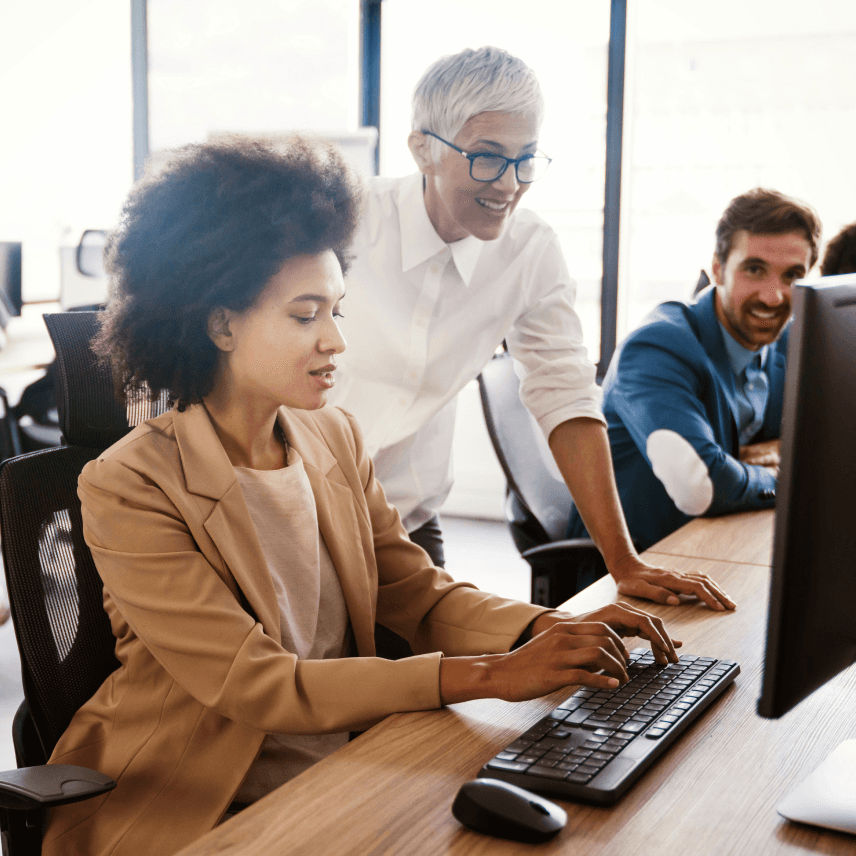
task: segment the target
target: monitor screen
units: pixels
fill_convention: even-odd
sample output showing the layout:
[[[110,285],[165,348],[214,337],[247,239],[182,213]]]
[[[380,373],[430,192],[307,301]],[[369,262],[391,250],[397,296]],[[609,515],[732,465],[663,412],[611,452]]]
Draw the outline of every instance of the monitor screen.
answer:
[[[779,718],[815,690],[856,661],[856,274],[847,274],[793,285],[794,318],[790,334],[781,440],[781,459],[777,493],[772,575],[763,686],[757,712],[764,717]]]
[[[0,242],[0,326],[5,328],[10,317],[20,315],[22,303],[22,244],[18,242]]]

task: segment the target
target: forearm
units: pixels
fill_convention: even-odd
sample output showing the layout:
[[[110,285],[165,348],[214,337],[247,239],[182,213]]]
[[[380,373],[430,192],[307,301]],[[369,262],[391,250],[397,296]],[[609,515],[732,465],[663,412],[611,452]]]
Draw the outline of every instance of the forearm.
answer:
[[[466,657],[445,657],[440,662],[440,701],[444,705],[477,699],[495,697],[495,691],[493,685],[493,663],[499,655],[486,655]]]
[[[588,532],[602,554],[610,571],[623,557],[636,554],[625,522],[615,481],[606,429],[599,421],[587,418],[579,418],[563,422],[552,431],[549,438],[549,446]]]

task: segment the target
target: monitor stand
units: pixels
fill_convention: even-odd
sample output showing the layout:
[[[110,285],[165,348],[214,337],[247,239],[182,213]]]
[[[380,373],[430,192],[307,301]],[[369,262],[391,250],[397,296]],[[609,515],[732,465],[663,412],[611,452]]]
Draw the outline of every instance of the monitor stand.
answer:
[[[856,835],[856,738],[844,742],[834,749],[808,777],[791,789],[777,807],[778,813],[790,820],[828,828]]]

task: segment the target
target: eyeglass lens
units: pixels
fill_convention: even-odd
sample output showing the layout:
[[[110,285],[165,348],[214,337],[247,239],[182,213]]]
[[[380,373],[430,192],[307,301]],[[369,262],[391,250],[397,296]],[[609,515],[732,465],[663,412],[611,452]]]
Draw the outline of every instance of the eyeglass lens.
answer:
[[[471,174],[474,179],[484,181],[491,181],[497,179],[504,171],[508,162],[503,157],[488,155],[479,155],[471,160]],[[524,183],[530,183],[540,178],[544,173],[549,162],[548,158],[537,156],[520,161],[516,164],[517,180]]]

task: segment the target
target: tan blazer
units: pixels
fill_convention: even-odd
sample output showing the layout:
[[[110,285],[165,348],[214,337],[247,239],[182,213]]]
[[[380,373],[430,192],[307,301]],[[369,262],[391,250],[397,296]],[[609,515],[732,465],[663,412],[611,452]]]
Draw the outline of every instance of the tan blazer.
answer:
[[[143,424],[84,469],[79,482],[85,535],[104,583],[104,602],[116,639],[116,655],[121,665],[71,721],[50,761],[88,766],[117,779],[117,789],[99,798],[53,810],[45,835],[44,856],[171,854],[211,829],[226,810],[268,733],[328,733],[362,729],[393,711],[438,708],[440,655],[506,652],[541,608],[485,594],[432,566],[426,554],[408,539],[395,510],[387,504],[352,418],[333,407],[314,412],[280,409],[279,422],[303,460],[317,504],[319,526],[341,581],[359,658],[303,662],[280,646],[278,607],[270,577],[235,473],[202,406],[171,412]],[[374,657],[374,620],[408,638],[418,655],[398,662]]]

